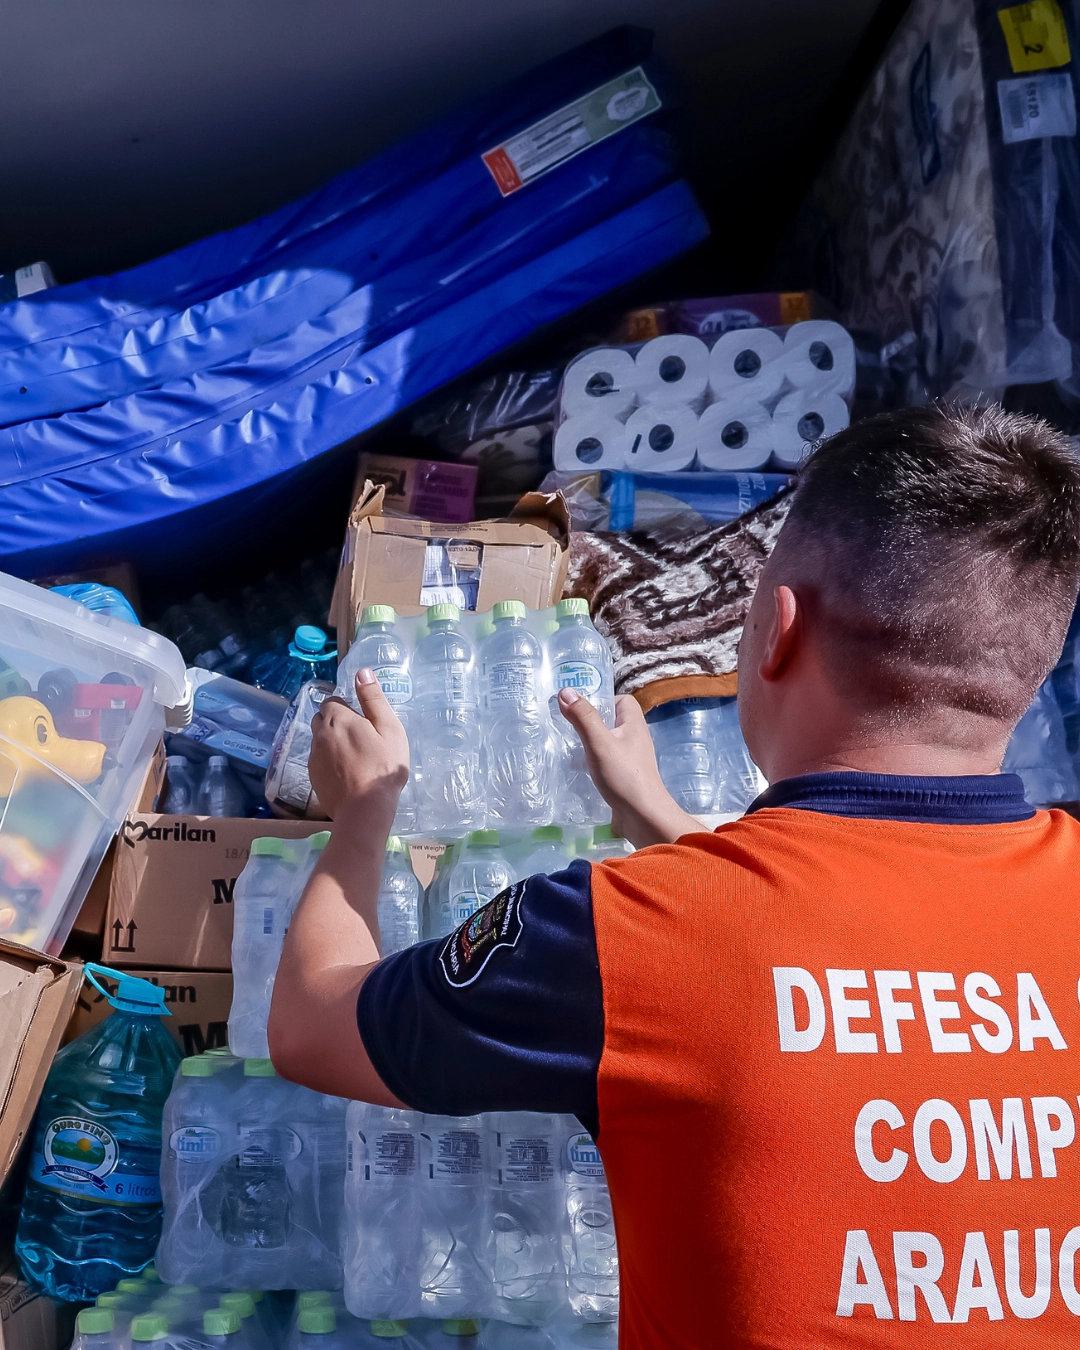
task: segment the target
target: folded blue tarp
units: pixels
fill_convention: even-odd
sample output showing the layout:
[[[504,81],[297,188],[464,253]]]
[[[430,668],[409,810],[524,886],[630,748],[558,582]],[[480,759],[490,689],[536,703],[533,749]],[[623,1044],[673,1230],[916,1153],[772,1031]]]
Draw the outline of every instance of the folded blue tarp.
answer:
[[[0,568],[25,576],[61,571],[91,557],[121,556],[159,568],[171,558],[221,548],[222,520],[228,520],[233,542],[246,531],[255,534],[270,499],[291,493],[298,468],[559,316],[677,255],[706,237],[708,227],[687,186],[676,182],[515,268],[367,351],[354,346],[324,370],[313,370],[238,417],[192,428],[115,454],[69,463],[65,470],[0,486]]]

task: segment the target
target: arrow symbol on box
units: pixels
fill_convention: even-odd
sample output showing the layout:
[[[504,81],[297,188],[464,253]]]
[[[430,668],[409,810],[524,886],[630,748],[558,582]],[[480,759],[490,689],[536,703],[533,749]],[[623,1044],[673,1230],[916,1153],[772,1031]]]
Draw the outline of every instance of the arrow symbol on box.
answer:
[[[134,952],[134,934],[137,930],[137,926],[133,919],[126,926],[127,941],[126,945],[121,942],[121,938],[125,931],[125,926],[119,918],[112,924],[113,938],[111,950]]]

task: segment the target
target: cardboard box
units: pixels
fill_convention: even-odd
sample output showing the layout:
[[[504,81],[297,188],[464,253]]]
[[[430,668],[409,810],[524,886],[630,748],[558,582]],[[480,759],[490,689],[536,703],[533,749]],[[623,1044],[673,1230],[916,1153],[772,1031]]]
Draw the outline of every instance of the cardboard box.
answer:
[[[106,921],[103,960],[107,965],[162,970],[231,970],[232,902],[236,879],[247,862],[251,841],[257,837],[305,838],[326,828],[325,822],[164,815],[157,813],[134,813],[125,820],[116,845]]]
[[[0,1350],[62,1350],[70,1344],[73,1335],[77,1305],[58,1303],[37,1293],[23,1279],[13,1255],[10,1251],[0,1255]]]
[[[339,655],[344,655],[352,640],[357,620],[365,604],[391,604],[402,614],[420,614],[427,605],[449,599],[464,601],[462,607],[484,612],[501,599],[519,599],[531,608],[547,608],[560,597],[567,569],[570,525],[567,507],[561,494],[527,493],[508,518],[449,526],[425,520],[383,515],[385,487],[366,482],[351,512],[331,609],[331,621],[337,629]],[[442,573],[444,564],[451,569],[450,586]]]
[[[173,1016],[163,1020],[163,1024],[173,1037],[184,1056],[194,1056],[212,1048],[226,1046],[233,985],[231,973],[219,972],[162,970],[141,971],[136,974],[165,989],[165,1005]],[[83,987],[68,1025],[65,1040],[71,1040],[93,1027],[112,1012],[111,1004],[87,982]],[[99,977],[111,990],[114,984],[105,977]]]
[[[74,1005],[83,976],[82,967],[0,939],[0,1183],[6,1177],[33,1116],[49,1068]]]
[[[447,523],[466,523],[474,518],[478,470],[476,465],[409,458],[365,452],[359,458],[359,474],[354,499],[361,493],[366,480],[385,487],[383,510],[390,515],[414,516]]]

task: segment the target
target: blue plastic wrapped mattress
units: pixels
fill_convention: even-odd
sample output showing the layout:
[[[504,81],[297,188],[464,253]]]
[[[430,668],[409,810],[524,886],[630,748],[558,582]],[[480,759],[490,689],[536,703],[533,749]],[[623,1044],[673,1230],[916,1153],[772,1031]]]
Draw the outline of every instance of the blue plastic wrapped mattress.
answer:
[[[115,277],[53,289],[35,306],[23,300],[0,310],[0,471],[0,567],[26,576],[69,567],[93,558],[178,556],[230,510],[233,535],[258,528],[238,504],[295,490],[290,480],[301,467],[536,329],[675,256],[705,237],[707,226],[686,186],[677,182],[667,94],[644,60],[650,39],[642,30],[621,29],[576,50],[439,124],[291,207]]]

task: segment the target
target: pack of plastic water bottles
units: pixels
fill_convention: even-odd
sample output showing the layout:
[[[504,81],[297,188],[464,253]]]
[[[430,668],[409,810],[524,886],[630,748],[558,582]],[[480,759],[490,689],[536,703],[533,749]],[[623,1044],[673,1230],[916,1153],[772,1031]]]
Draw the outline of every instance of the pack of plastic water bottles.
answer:
[[[634,346],[592,348],[576,358],[564,372],[553,450],[554,470],[582,474],[606,470],[654,474],[676,473],[694,469],[725,473],[772,468],[794,470],[819,441],[849,425],[849,403],[855,389],[856,357],[854,342],[845,328],[830,320],[812,319],[783,328],[756,327],[732,330],[708,338],[677,332]]]
[[[574,1117],[520,1111],[456,1118],[351,1102],[348,1111],[348,1154],[346,1188],[345,1302],[352,1314],[367,1319],[493,1319],[516,1326],[539,1327],[551,1324],[566,1306],[584,1322],[614,1322],[618,1309],[618,1260],[610,1202],[602,1162],[592,1139]]]
[[[431,605],[423,616],[400,618],[390,606],[370,605],[364,610],[352,645],[339,667],[336,693],[359,709],[354,680],[360,668],[371,668],[408,732],[413,765],[394,825],[399,834],[459,833],[483,827],[596,824],[611,818],[587,771],[580,740],[559,709],[557,695],[562,688],[574,688],[595,705],[609,726],[614,725],[614,690],[612,660],[606,642],[593,627],[585,600],[567,599],[544,611],[529,611],[520,601],[500,601],[488,614],[464,613],[452,604]]]
[[[209,1053],[182,1060],[163,1114],[161,1176],[164,1222],[157,1254],[157,1270],[167,1283],[227,1289],[320,1289],[340,1287],[342,1276],[341,1232],[345,1165],[345,1102],[292,1084],[276,1075],[269,1060]]]

